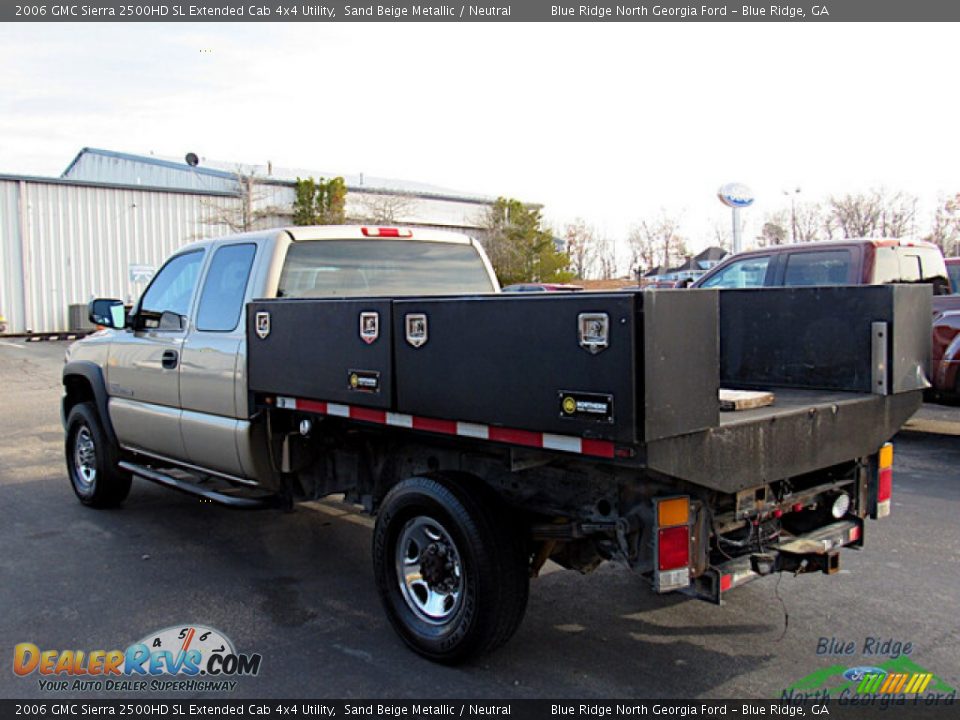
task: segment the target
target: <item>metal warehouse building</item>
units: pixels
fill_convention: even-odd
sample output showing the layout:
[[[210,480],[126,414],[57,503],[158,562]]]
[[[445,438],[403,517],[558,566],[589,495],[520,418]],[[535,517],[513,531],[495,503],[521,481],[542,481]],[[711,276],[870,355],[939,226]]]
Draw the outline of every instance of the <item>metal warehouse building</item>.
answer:
[[[276,171],[271,167],[246,166],[204,163],[197,167],[169,160],[86,148],[82,150],[59,179],[0,174],[0,314],[6,317],[9,333],[67,331],[86,313],[75,307],[72,319],[69,307],[85,305],[93,296],[118,297],[132,302],[143,290],[153,271],[179,246],[199,238],[221,236],[232,231],[231,223],[252,206],[256,219],[252,229],[289,224],[296,177],[333,177],[332,173]],[[405,225],[446,229],[478,235],[491,198],[459,194],[419,183],[359,176],[347,176],[347,218],[378,218]],[[256,183],[253,192],[242,192],[250,177]]]

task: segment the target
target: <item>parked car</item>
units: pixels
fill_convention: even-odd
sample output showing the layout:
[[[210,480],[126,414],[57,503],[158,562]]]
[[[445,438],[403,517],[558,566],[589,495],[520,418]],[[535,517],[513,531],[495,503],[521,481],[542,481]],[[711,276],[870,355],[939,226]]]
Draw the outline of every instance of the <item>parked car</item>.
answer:
[[[820,242],[774,246],[740,253],[727,258],[694,283],[692,287],[715,288],[741,288],[783,286],[857,285],[893,283],[930,283],[933,287],[933,329],[929,378],[936,393],[953,395],[960,392],[957,369],[960,364],[960,295],[951,295],[957,288],[957,280],[948,275],[948,266],[955,275],[960,273],[960,257],[945,261],[938,247],[928,242],[888,239],[847,239],[840,241]]]
[[[945,258],[945,262],[947,269],[953,294],[960,294],[960,257]]]
[[[583,287],[578,285],[555,283],[517,283],[502,288],[502,292],[570,292],[583,291]]]
[[[943,396],[960,398],[960,310],[949,311],[934,314],[933,323],[931,358],[932,382],[934,391]]]
[[[739,253],[724,260],[694,283],[693,287],[739,288],[785,286],[853,285],[895,283],[931,283],[935,296],[950,294],[951,288],[946,265],[938,247],[928,242],[890,239],[846,239],[841,241],[817,242],[775,246]]]
[[[947,296],[939,296],[934,300],[933,341],[931,356],[932,381],[935,391],[942,396],[960,398],[960,257],[945,258],[945,261],[953,293]]]

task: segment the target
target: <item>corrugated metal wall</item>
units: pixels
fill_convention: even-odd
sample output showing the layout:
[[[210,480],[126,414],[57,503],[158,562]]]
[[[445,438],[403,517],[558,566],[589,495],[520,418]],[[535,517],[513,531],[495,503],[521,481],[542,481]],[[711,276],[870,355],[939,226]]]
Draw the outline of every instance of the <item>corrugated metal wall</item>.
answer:
[[[205,237],[218,237],[233,231],[223,220],[226,216],[238,223],[242,200],[236,196],[132,187],[91,185],[68,180],[9,177],[0,179],[0,313],[7,318],[8,333],[69,331],[69,305],[87,303],[92,297],[116,297],[132,303],[144,289],[147,282],[131,280],[131,269],[137,265],[157,269],[172,252],[185,243]],[[426,226],[480,234],[468,225],[478,224],[484,206],[473,203],[417,198],[397,206],[396,222],[413,226]],[[265,214],[254,226],[258,229],[289,224],[294,188],[263,184],[254,190],[253,207]],[[348,193],[348,216],[361,217],[369,211],[364,192]],[[376,203],[381,197],[370,194]]]
[[[19,224],[19,195],[17,182],[1,182],[0,187],[0,294],[0,314],[6,318],[8,331],[12,331],[16,324],[16,311],[23,299],[21,251]]]
[[[74,185],[69,183],[26,180],[0,180],[0,238],[3,250],[0,259],[0,312],[8,318],[8,332],[52,332],[68,330],[68,306],[86,303],[93,297],[116,297],[132,301],[141,293],[146,283],[130,280],[131,266],[148,266],[156,269],[171,252],[185,243],[204,237],[216,237],[230,232],[226,226],[212,222],[221,213],[239,210],[239,201],[236,197]]]

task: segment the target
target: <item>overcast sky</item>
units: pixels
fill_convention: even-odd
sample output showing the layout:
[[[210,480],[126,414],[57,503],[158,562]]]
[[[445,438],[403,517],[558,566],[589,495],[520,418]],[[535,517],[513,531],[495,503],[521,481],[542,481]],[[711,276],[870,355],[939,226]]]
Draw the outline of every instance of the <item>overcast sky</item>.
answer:
[[[558,228],[579,215],[616,239],[624,237],[631,223],[662,208],[681,216],[692,247],[705,247],[715,225],[729,226],[729,213],[716,198],[717,187],[732,180],[748,184],[757,196],[746,235],[755,233],[764,212],[790,206],[782,191],[799,187],[806,199],[882,185],[919,195],[923,213],[931,212],[938,193],[960,193],[957,27],[951,24],[470,24],[101,24],[0,24],[0,173],[59,175],[82,146],[182,157],[188,150],[210,159],[393,177],[430,183],[464,191],[544,203],[546,217]]]

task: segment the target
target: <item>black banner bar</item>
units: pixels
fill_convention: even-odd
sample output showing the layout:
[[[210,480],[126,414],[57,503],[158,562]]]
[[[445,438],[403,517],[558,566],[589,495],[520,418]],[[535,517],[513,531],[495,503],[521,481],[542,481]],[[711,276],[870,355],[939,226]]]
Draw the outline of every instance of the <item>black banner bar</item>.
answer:
[[[207,22],[211,21],[256,22],[532,22],[830,22],[873,21],[891,22],[960,21],[960,4],[941,0],[783,0],[779,2],[728,2],[716,0],[704,4],[674,0],[628,0],[621,3],[599,2],[573,3],[560,0],[478,0],[471,2],[384,0],[377,2],[351,2],[272,0],[253,2],[246,0],[188,0],[184,2],[116,0],[91,0],[87,2],[56,2],[52,0],[28,0],[24,2],[4,2],[0,8],[0,21],[57,22]]]
[[[955,700],[907,700],[900,696],[859,697],[854,699],[832,699],[828,701],[748,700],[481,700],[293,700],[271,699],[142,699],[126,700],[76,699],[0,700],[0,719],[17,718],[159,717],[164,718],[305,718],[349,720],[371,719],[440,720],[446,719],[485,720],[504,717],[513,720],[559,720],[563,718],[606,720],[635,720],[639,718],[827,718],[833,720],[864,720],[874,718],[946,718],[956,716]]]

